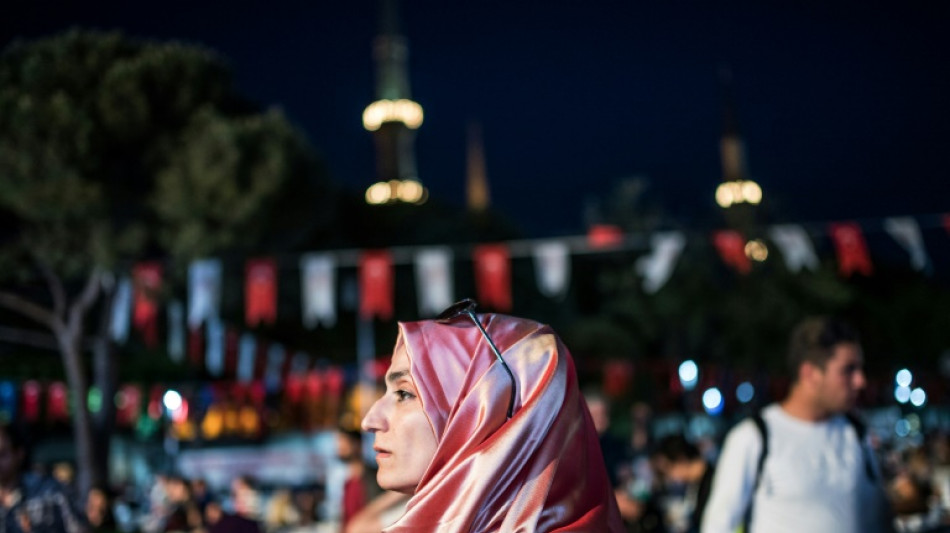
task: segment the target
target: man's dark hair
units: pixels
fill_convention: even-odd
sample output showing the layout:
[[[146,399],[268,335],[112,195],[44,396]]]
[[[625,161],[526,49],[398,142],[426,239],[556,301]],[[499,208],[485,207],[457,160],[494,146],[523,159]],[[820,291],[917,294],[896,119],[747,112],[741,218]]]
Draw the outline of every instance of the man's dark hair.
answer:
[[[654,456],[663,458],[671,462],[691,461],[701,457],[701,454],[698,448],[681,434],[671,434],[664,437],[658,441],[654,450]]]
[[[799,369],[801,365],[807,362],[824,369],[827,362],[833,355],[836,346],[843,343],[860,343],[857,331],[848,323],[838,318],[825,316],[806,318],[796,326],[791,334],[787,356],[787,364],[790,375],[793,380],[797,379]]]

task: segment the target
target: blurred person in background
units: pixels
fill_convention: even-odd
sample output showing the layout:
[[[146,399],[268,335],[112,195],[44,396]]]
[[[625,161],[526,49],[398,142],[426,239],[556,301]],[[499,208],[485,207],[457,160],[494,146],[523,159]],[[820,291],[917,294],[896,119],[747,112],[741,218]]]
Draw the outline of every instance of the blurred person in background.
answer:
[[[704,457],[699,448],[680,434],[670,434],[659,440],[653,453],[653,465],[666,487],[676,487],[682,490],[671,491],[681,495],[678,501],[663,500],[667,504],[664,513],[669,531],[677,533],[698,533],[702,515],[709,497],[715,468]]]
[[[262,517],[262,505],[260,493],[253,478],[249,475],[243,474],[235,477],[232,481],[230,487],[231,502],[234,514],[255,521],[259,521]]]
[[[202,525],[202,516],[197,504],[193,501],[189,483],[184,477],[176,475],[169,475],[166,481],[166,492],[168,500],[168,505],[164,522],[163,531],[167,533],[178,532],[190,532],[199,529]]]
[[[86,497],[85,508],[86,517],[92,531],[99,533],[112,533],[117,531],[117,526],[113,512],[113,499],[110,490],[106,487],[101,485],[97,485],[92,487]]]
[[[338,427],[336,439],[337,458],[345,465],[346,471],[343,489],[341,520],[341,526],[344,531],[350,520],[367,505],[370,501],[378,496],[382,491],[376,480],[376,470],[367,466],[363,460],[362,451],[362,434],[358,431]]]
[[[203,513],[205,505],[212,499],[212,495],[205,479],[200,477],[190,479],[188,482],[190,488],[192,501],[196,504],[199,510]]]
[[[204,512],[204,525],[203,529],[208,533],[262,533],[260,526],[256,521],[225,511],[219,500],[212,499],[207,502]]]
[[[321,517],[319,508],[325,497],[325,491],[323,486],[314,486],[312,487],[301,487],[293,491],[292,498],[293,504],[299,518],[298,522],[295,527],[290,528],[288,531],[294,533],[317,533]]]
[[[594,390],[586,390],[584,395],[597,435],[609,479],[612,487],[616,489],[630,476],[630,463],[631,455],[628,447],[622,438],[618,437],[610,432],[611,414],[611,407],[608,399],[601,392]]]
[[[702,533],[732,533],[744,525],[746,533],[798,532],[825,533],[862,533],[893,530],[893,520],[880,485],[880,473],[860,422],[848,416],[866,382],[863,370],[863,355],[857,332],[845,322],[827,317],[805,319],[792,331],[787,360],[792,379],[790,391],[781,402],[766,406],[758,415],[742,421],[727,434],[716,468],[711,495],[702,518]]]
[[[268,501],[264,518],[264,529],[269,533],[275,533],[288,531],[293,527],[298,525],[301,521],[301,517],[299,512],[294,504],[293,497],[291,490],[287,488],[279,488],[272,493]]]
[[[929,480],[919,478],[908,472],[901,472],[888,485],[888,494],[894,511],[896,531],[900,533],[915,533],[930,532],[941,524],[940,509],[932,504],[933,492]]]
[[[58,481],[52,478],[38,475],[34,472],[23,472],[23,466],[28,463],[29,450],[23,434],[17,429],[5,423],[0,423],[0,533],[84,533],[90,531],[83,512],[76,507],[75,501]]]

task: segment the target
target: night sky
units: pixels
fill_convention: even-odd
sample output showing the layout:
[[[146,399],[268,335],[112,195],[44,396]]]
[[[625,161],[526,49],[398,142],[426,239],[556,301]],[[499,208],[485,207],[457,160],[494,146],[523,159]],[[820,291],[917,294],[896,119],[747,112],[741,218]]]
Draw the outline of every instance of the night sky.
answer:
[[[718,149],[722,113],[719,71],[730,67],[750,176],[762,185],[777,220],[806,222],[950,212],[947,190],[950,138],[950,17],[933,3],[872,2],[845,7],[816,2],[778,8],[754,1],[720,2],[544,2],[412,0],[401,4],[402,27],[410,46],[409,66],[413,96],[427,113],[415,141],[419,174],[433,196],[451,204],[464,205],[466,125],[473,119],[481,123],[493,204],[520,224],[529,236],[584,233],[584,201],[607,194],[619,180],[637,175],[649,179],[651,197],[683,220],[707,221],[717,208],[712,195],[721,176]],[[362,109],[375,98],[371,44],[378,27],[375,0],[347,2],[233,2],[202,5],[178,2],[23,3],[0,20],[0,42],[48,35],[73,27],[118,29],[131,36],[198,43],[217,51],[232,64],[239,91],[266,106],[279,106],[325,157],[334,180],[360,192],[374,180],[373,139],[361,126]]]

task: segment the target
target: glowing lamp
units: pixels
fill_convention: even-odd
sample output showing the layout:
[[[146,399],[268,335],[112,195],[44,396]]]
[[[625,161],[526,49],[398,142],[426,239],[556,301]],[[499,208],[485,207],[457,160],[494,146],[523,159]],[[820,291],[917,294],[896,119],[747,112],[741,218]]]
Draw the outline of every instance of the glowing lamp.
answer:
[[[420,127],[423,121],[423,109],[418,103],[408,99],[389,100],[384,99],[373,102],[365,108],[362,117],[364,128],[370,131],[377,131],[383,123],[392,122],[400,122],[410,129],[416,129]]]
[[[760,203],[763,195],[761,187],[755,182],[751,180],[740,180],[723,181],[717,188],[715,196],[717,204],[723,208],[727,208],[733,205],[744,203],[755,205]]]

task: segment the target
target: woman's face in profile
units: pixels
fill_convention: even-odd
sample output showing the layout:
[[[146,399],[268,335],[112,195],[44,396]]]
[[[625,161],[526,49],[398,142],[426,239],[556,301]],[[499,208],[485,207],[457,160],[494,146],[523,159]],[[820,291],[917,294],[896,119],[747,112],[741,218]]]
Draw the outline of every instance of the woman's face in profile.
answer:
[[[364,430],[375,434],[374,448],[378,466],[377,481],[382,488],[412,495],[435,454],[438,443],[433,430],[425,414],[415,385],[409,372],[409,359],[404,344],[399,343],[394,351],[391,365],[386,375],[386,393],[374,403],[361,423]]]

